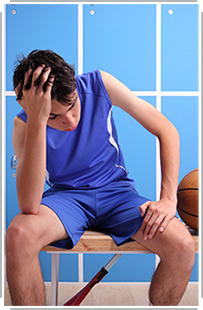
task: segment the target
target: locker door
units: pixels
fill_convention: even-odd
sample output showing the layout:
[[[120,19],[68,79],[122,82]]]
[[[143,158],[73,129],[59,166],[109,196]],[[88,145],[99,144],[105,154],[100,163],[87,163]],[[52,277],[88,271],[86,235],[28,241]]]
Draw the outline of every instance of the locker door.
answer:
[[[198,9],[198,5],[178,5],[162,5],[162,73],[161,71],[162,79],[162,91],[195,91],[199,89],[198,84],[198,45],[199,33],[198,29],[199,25]]]
[[[189,172],[194,169],[199,167],[199,145],[198,147],[199,134],[198,130],[199,126],[199,102],[198,97],[172,97],[162,97],[162,112],[166,117],[170,119],[172,123],[176,126],[180,136],[180,170],[179,181]]]
[[[106,70],[118,78],[132,90],[155,90],[156,84],[156,37],[156,5],[129,5],[114,4],[110,5],[84,5],[84,73],[96,69]]]
[[[20,4],[16,5],[6,5],[6,65],[7,69],[6,84],[6,90],[13,90],[12,85],[13,66],[16,59],[16,55],[23,53],[26,57],[32,50],[39,49],[50,49],[59,54],[70,64],[73,65],[77,68],[77,57],[78,49],[77,32],[78,30],[77,5],[49,5],[35,4],[23,5]]]

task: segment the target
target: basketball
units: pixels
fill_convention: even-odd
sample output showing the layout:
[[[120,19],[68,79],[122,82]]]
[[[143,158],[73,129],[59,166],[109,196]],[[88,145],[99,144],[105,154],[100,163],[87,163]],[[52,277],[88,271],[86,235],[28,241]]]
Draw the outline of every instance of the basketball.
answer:
[[[180,216],[184,223],[197,232],[199,228],[198,222],[199,218],[198,206],[199,204],[199,170],[198,168],[189,172],[181,181],[178,187],[178,190],[177,195],[178,201],[177,208],[179,216]]]

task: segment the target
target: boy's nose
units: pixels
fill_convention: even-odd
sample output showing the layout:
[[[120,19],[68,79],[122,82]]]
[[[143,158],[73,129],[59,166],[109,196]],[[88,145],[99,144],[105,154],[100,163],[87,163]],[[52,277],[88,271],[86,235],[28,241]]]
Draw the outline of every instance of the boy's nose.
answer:
[[[67,114],[63,116],[63,120],[62,121],[63,125],[65,125],[70,128],[74,127],[75,125],[75,117],[70,113],[65,113]]]

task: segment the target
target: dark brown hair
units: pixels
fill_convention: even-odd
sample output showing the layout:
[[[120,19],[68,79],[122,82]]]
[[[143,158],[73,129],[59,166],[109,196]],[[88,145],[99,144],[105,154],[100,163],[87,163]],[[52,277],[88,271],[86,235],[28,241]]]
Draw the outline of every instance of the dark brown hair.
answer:
[[[29,68],[33,68],[32,73],[27,83],[24,87],[29,90],[31,86],[32,77],[33,73],[39,65],[46,65],[41,74],[35,83],[36,86],[39,85],[41,77],[47,67],[51,67],[51,71],[50,76],[54,76],[54,80],[51,93],[51,98],[56,100],[65,105],[70,105],[71,103],[70,95],[73,93],[76,88],[75,73],[73,66],[68,65],[62,57],[50,50],[34,50],[29,54],[27,58],[23,55],[21,57],[17,57],[17,62],[14,71],[13,79],[13,83],[14,89],[21,83],[21,88],[19,93],[17,97],[17,101],[22,98],[22,93],[24,82],[24,77]],[[49,79],[44,85],[44,89],[45,91],[48,83],[49,83]]]

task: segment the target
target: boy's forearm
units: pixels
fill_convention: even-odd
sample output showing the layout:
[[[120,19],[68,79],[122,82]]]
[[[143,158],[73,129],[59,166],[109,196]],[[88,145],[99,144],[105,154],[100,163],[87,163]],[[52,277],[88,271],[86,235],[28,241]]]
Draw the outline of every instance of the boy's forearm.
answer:
[[[27,120],[26,133],[25,139],[24,150],[21,163],[17,171],[17,185],[18,201],[20,209],[24,213],[29,213],[36,214],[38,213],[42,195],[43,193],[45,179],[46,165],[46,126],[43,122]]]
[[[161,168],[162,173],[161,190],[161,194],[160,198],[162,199],[164,198],[173,201],[176,205],[177,197],[178,178],[179,174],[179,135],[177,131],[174,127],[172,127],[170,133],[166,136],[160,140],[160,146]]]

